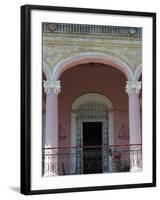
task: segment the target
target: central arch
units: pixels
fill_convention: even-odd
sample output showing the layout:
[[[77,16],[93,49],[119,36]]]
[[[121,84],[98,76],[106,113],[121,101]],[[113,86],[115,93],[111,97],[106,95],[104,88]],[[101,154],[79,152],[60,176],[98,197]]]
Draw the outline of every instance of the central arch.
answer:
[[[53,70],[50,77],[51,80],[58,80],[62,73],[66,70],[70,68],[80,64],[84,64],[92,62],[102,63],[113,67],[119,70],[126,76],[127,80],[131,81],[133,78],[133,73],[129,66],[124,62],[123,61],[108,54],[104,52],[96,51],[86,51],[82,52],[79,52],[63,58],[53,67]]]
[[[87,93],[76,98],[72,104],[71,121],[71,145],[72,147],[83,146],[83,139],[82,141],[83,135],[82,131],[83,127],[83,123],[90,122],[98,122],[102,123],[102,168],[103,172],[113,171],[112,170],[112,160],[110,156],[108,155],[107,150],[108,145],[112,145],[114,144],[114,140],[113,119],[113,111],[112,113],[113,107],[112,103],[106,96],[96,93]],[[83,167],[81,163],[83,163],[82,158],[81,160],[77,158],[76,159],[76,156],[71,159],[72,165],[72,173],[77,170],[75,166],[81,166],[79,173],[83,173]],[[94,114],[88,113],[93,111],[94,107],[95,106],[96,110],[99,106],[99,111],[94,112]],[[76,149],[73,149],[72,155],[76,155]],[[84,112],[83,107],[85,107],[85,114],[84,116]],[[88,105],[89,110],[86,110],[86,109]],[[82,149],[77,150],[80,152],[81,150]],[[82,114],[80,113],[82,110]],[[80,153],[83,154],[83,152]]]

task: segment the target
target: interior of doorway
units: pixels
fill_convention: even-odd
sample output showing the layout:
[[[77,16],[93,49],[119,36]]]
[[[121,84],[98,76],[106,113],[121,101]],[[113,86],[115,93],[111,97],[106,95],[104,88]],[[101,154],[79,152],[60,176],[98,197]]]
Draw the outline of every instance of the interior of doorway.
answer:
[[[102,122],[83,122],[83,174],[87,174],[102,173]]]

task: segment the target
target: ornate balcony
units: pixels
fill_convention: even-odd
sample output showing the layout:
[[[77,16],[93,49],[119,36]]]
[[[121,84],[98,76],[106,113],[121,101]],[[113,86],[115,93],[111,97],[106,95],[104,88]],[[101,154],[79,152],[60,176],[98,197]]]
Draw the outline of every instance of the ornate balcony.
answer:
[[[43,148],[43,154],[42,159],[43,163],[42,176],[61,175],[86,174],[107,173],[119,172],[140,171],[142,170],[142,149],[140,144],[133,145],[112,145],[107,148],[100,145],[92,146],[67,147],[51,148]],[[103,154],[107,153],[108,157],[107,166],[106,166],[106,160],[104,163]],[[57,169],[57,164],[58,166],[58,172]]]

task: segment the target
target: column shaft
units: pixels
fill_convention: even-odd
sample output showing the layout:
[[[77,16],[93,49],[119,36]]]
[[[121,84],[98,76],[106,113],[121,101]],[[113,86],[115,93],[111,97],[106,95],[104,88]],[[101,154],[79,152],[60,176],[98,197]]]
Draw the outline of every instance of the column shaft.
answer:
[[[46,130],[45,145],[49,147],[58,147],[58,96],[52,91],[51,93],[47,95],[46,100]]]
[[[61,86],[60,85],[60,81],[56,81],[48,80],[46,81],[44,81],[44,90],[46,93],[46,117],[45,144],[45,148],[43,154],[43,175],[45,176],[58,175],[58,94],[60,91]]]
[[[132,93],[134,94],[129,94],[129,123],[130,139],[130,144],[141,144],[141,140],[140,125],[140,111],[139,102],[139,98],[138,94]]]
[[[46,122],[45,141],[45,171],[44,176],[47,176],[58,175],[58,96],[52,91],[51,90],[50,94],[47,94],[46,99]]]
[[[142,169],[142,149],[141,142],[142,144],[141,137],[140,118],[140,111],[139,96],[139,92],[141,88],[141,83],[139,82],[128,82],[126,88],[126,90],[129,96],[129,128],[130,146],[129,150],[130,152],[130,171],[134,172],[139,171]]]

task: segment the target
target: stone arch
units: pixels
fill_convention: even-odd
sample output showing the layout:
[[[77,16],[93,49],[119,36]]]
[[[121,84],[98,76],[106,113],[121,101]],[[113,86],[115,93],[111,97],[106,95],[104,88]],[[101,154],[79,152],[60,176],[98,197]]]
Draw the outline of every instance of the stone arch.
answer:
[[[43,67],[43,72],[47,80],[49,80],[51,75],[51,71],[50,70],[47,63],[44,61],[43,62],[43,66],[42,69]]]
[[[142,64],[140,64],[136,69],[134,73],[133,79],[134,78],[133,80],[136,81],[138,81],[142,73]]]
[[[86,51],[82,52],[79,52],[72,55],[64,58],[62,59],[54,66],[51,77],[51,80],[58,80],[61,74],[66,70],[77,65],[81,64],[85,64],[91,62],[103,63],[104,64],[109,65],[119,70],[126,76],[127,80],[131,81],[133,78],[133,73],[129,66],[125,63],[119,59],[112,56],[106,53],[98,51]]]

